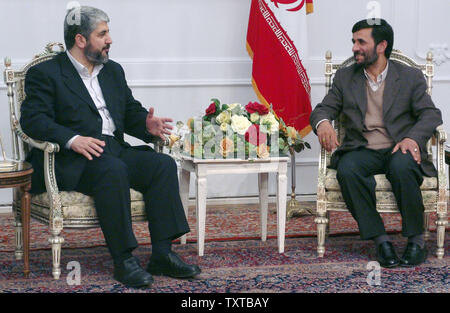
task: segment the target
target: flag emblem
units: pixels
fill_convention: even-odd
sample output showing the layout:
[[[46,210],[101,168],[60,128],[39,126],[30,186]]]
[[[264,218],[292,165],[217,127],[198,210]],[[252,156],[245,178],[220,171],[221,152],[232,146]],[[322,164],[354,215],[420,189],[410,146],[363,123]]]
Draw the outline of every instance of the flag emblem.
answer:
[[[278,3],[283,4],[292,4],[298,2],[300,2],[299,5],[296,6],[292,8],[286,10],[289,11],[298,11],[302,9],[305,3],[305,0],[271,0],[278,9]]]

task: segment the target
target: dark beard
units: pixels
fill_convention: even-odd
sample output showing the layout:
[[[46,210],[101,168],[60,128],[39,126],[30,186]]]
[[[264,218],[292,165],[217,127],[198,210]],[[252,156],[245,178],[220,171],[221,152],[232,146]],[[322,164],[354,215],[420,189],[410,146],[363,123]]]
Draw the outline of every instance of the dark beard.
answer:
[[[378,58],[379,58],[377,53],[376,52],[376,45],[373,50],[371,55],[367,58],[365,55],[365,58],[363,62],[359,64],[357,63],[355,63],[357,68],[362,68],[362,67],[366,69],[370,66],[377,62]],[[355,52],[354,54],[355,62],[357,54]]]
[[[84,49],[84,54],[88,60],[94,64],[94,65],[98,65],[107,63],[109,59],[109,56],[107,52],[106,56],[103,56],[102,53],[103,50],[97,51],[93,50],[90,43],[88,43],[86,47]],[[110,45],[108,44],[105,48],[109,49]]]

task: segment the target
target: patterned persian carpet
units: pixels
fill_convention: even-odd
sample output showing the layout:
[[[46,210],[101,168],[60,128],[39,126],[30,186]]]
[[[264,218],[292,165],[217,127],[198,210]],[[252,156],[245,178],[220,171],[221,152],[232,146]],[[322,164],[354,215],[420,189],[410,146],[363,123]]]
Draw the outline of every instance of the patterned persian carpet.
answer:
[[[326,253],[324,258],[317,258],[314,218],[310,216],[294,218],[287,222],[287,235],[284,254],[277,253],[275,214],[269,214],[269,239],[265,242],[259,241],[259,215],[256,206],[238,206],[231,208],[208,208],[205,253],[204,257],[198,257],[195,239],[195,223],[193,211],[188,218],[193,232],[188,238],[188,245],[175,244],[174,248],[186,261],[199,264],[203,271],[196,279],[180,280],[164,277],[154,277],[155,281],[151,288],[146,290],[126,288],[112,279],[113,263],[98,229],[81,231],[64,230],[65,241],[61,258],[62,276],[56,282],[51,275],[51,252],[47,239],[47,228],[33,221],[31,229],[32,234],[30,260],[31,275],[29,279],[23,278],[23,262],[14,260],[12,217],[8,215],[0,216],[0,293],[54,293],[92,292],[115,293],[322,293],[342,292],[347,293],[448,293],[450,289],[449,271],[450,259],[448,252],[450,236],[447,231],[445,244],[446,255],[440,260],[435,257],[436,245],[436,233],[432,232],[426,244],[429,250],[429,257],[422,266],[411,268],[381,269],[378,281],[368,280],[373,274],[373,268],[368,267],[368,263],[375,258],[372,242],[359,240],[356,225],[348,213],[331,214],[330,236],[326,240]],[[134,252],[143,266],[147,264],[151,251],[145,223],[137,223],[133,226],[140,245]],[[391,215],[383,217],[399,254],[403,251],[405,240],[398,232],[400,228],[400,218]],[[80,284],[70,286],[71,269],[66,267],[70,261],[79,262],[81,271]]]
[[[256,239],[260,238],[260,216],[258,207],[254,205],[236,205],[232,206],[218,205],[207,207],[205,241]],[[80,230],[63,229],[61,235],[64,239],[63,248],[75,248],[105,246],[105,241],[100,228]],[[295,217],[286,221],[286,237],[316,236],[316,226],[313,215],[307,215],[299,218]],[[349,212],[330,212],[330,235],[339,235],[358,234],[357,224]],[[0,252],[14,251],[14,238],[13,219],[12,215],[2,214],[0,218]],[[30,234],[30,249],[50,249],[48,227],[32,219]],[[382,214],[383,219],[387,232],[396,233],[401,230],[401,218],[399,214]],[[146,222],[133,223],[133,228],[137,239],[140,244],[150,244],[149,233]],[[268,225],[268,238],[276,238],[276,210],[274,204],[269,204]],[[189,208],[188,220],[191,230],[187,237],[187,242],[196,242],[196,223],[195,208]],[[430,214],[430,229],[436,230],[435,222],[436,218],[435,214]],[[302,202],[302,207],[315,210],[315,202]]]

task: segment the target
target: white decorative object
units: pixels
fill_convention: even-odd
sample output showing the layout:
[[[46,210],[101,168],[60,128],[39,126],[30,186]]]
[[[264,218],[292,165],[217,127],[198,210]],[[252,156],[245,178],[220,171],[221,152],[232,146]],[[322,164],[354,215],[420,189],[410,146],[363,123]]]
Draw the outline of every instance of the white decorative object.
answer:
[[[204,249],[206,214],[207,182],[207,176],[214,174],[230,175],[231,174],[249,174],[253,173],[258,174],[258,183],[261,217],[260,221],[261,231],[261,240],[266,242],[267,236],[268,192],[268,173],[276,173],[277,179],[276,183],[277,205],[277,229],[278,253],[284,253],[285,230],[286,220],[287,177],[287,167],[288,157],[281,157],[275,158],[246,160],[242,159],[200,159],[184,156],[180,160],[181,169],[181,173],[179,178],[180,192],[181,199],[184,207],[186,216],[188,216],[188,202],[190,182],[190,173],[195,171],[196,177],[196,199],[197,233],[198,255],[203,257]],[[186,244],[186,235],[181,237],[181,244]]]
[[[444,63],[449,59],[450,59],[450,53],[447,44],[430,44],[430,49],[433,54],[434,62],[437,66],[439,66]]]

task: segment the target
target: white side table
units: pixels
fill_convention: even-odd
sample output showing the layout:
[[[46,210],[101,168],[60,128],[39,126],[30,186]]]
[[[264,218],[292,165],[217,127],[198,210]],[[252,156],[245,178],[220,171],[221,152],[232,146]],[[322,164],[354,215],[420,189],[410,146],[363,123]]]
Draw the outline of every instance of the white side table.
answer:
[[[261,227],[261,237],[262,241],[266,241],[267,235],[268,193],[268,173],[272,172],[277,174],[277,186],[276,190],[277,198],[277,231],[278,249],[279,253],[284,253],[286,215],[287,179],[287,167],[288,157],[282,157],[263,159],[246,160],[238,159],[199,159],[188,157],[182,157],[180,162],[181,168],[181,172],[179,180],[181,198],[185,211],[186,216],[188,216],[188,203],[190,179],[190,173],[195,171],[196,177],[196,199],[197,235],[198,255],[203,257],[204,251],[205,228],[206,212],[207,182],[207,176],[211,174],[239,174],[258,173],[259,198],[261,213],[260,225]],[[186,244],[186,235],[181,237],[181,244]]]

